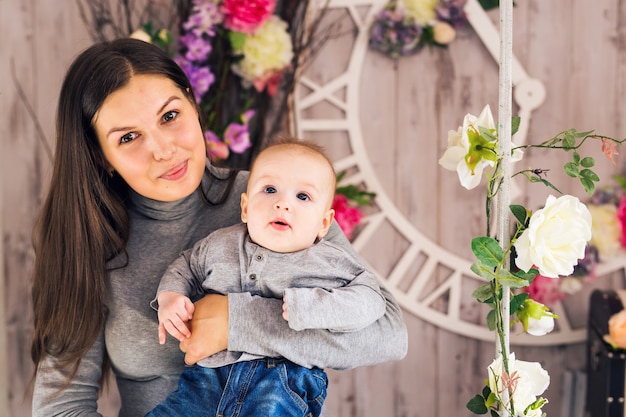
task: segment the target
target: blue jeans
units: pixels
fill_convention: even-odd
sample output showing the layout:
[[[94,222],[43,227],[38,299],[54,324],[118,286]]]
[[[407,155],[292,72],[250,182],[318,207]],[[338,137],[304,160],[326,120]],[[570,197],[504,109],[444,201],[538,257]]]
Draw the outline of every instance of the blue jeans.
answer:
[[[179,380],[178,389],[169,395],[165,400],[149,413],[145,417],[170,417],[174,416],[197,417],[238,417],[249,416],[253,417],[270,416],[319,417],[326,396],[328,381],[325,372],[319,368],[307,369],[284,359],[263,358],[256,360],[237,363],[218,368],[206,368],[195,365],[185,368]]]

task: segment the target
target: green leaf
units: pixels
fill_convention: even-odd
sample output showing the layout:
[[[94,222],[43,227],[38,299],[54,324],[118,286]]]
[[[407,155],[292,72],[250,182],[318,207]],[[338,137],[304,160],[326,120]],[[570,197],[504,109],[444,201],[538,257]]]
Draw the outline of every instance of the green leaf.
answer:
[[[521,118],[518,116],[512,116],[511,129],[511,134],[514,135],[519,129]]]
[[[580,161],[580,165],[586,168],[589,168],[594,166],[595,165],[595,161],[593,157],[585,157]]]
[[[529,285],[530,283],[529,281],[518,277],[514,275],[509,271],[504,269],[500,271],[497,277],[499,283],[504,286],[508,286],[513,289],[522,288]]]
[[[564,133],[563,142],[562,144],[565,149],[568,150],[574,147],[576,142],[575,130],[571,130],[567,131]]]
[[[562,192],[555,186],[550,182],[547,180],[542,178],[541,181],[544,185],[555,190],[556,191],[560,194],[562,194]]]
[[[488,281],[492,281],[495,277],[494,269],[493,267],[489,267],[485,265],[481,262],[477,261],[470,266],[471,271],[475,273],[475,274],[488,280]]]
[[[496,327],[496,314],[495,310],[490,310],[486,317],[488,329],[491,331],[494,331]]]
[[[522,279],[524,279],[532,283],[533,279],[538,275],[538,270],[535,268],[531,268],[529,271],[525,272],[521,270],[518,271],[514,273],[514,275]]]
[[[521,294],[517,294],[513,297],[512,298],[510,302],[510,309],[511,315],[515,314],[518,310],[524,303],[525,300],[529,297],[529,293],[519,293]]]
[[[576,132],[576,129],[572,129],[572,130],[575,134],[577,138],[582,138],[591,135],[594,131],[594,130],[582,132]]]
[[[472,294],[472,297],[478,301],[482,303],[490,299],[493,295],[491,284],[484,284],[475,289]]]
[[[580,163],[580,156],[578,152],[574,151],[573,154],[573,162],[577,164],[578,166]]]
[[[584,169],[580,172],[580,176],[591,181],[598,182],[600,179],[597,174],[593,171],[589,169]]]
[[[569,162],[564,165],[564,170],[567,175],[574,178],[578,177],[579,171],[578,165],[572,162]]]
[[[528,217],[528,213],[525,207],[521,205],[509,205],[510,209],[514,216],[520,224],[526,226],[526,222]]]
[[[482,390],[482,394],[483,398],[488,398],[489,396],[492,392],[489,386],[487,385],[485,385]]]
[[[499,413],[495,410],[491,409],[490,413],[491,415],[491,417],[500,417]]]
[[[594,192],[595,187],[595,183],[592,181],[587,179],[587,178],[582,177],[581,176],[580,181],[586,193],[590,196],[592,196]]]
[[[466,408],[473,413],[478,415],[487,414],[488,410],[485,404],[485,399],[480,395],[476,395],[471,399],[470,399],[466,405]]]
[[[497,241],[490,237],[481,236],[473,238],[471,244],[472,251],[477,258],[486,266],[495,267],[501,264],[503,259],[503,253],[502,249]]]
[[[239,51],[242,50],[245,43],[246,38],[246,34],[241,32],[229,31],[228,34],[228,38],[230,42],[232,49]]]

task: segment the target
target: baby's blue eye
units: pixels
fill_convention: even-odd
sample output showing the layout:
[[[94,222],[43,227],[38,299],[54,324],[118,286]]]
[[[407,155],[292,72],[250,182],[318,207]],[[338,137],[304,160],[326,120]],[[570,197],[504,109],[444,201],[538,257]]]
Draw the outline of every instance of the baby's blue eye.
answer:
[[[275,193],[276,191],[275,187],[271,186],[267,186],[266,188],[265,186],[264,192],[270,194]]]
[[[299,193],[298,192],[297,197],[299,200],[306,201],[310,199],[308,195],[305,193]]]

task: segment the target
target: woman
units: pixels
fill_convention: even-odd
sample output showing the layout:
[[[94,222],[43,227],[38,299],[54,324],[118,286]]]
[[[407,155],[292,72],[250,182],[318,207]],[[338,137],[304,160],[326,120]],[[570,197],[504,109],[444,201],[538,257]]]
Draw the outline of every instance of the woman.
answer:
[[[57,116],[57,145],[51,183],[35,233],[36,258],[33,288],[34,326],[32,357],[36,366],[33,416],[98,416],[96,399],[108,367],[113,367],[122,400],[121,417],[143,416],[175,389],[183,365],[225,349],[265,356],[284,356],[303,366],[342,369],[400,359],[407,353],[407,335],[399,307],[387,290],[382,289],[387,301],[386,314],[374,324],[356,333],[336,333],[318,330],[295,332],[283,321],[281,300],[256,297],[249,293],[208,296],[197,303],[192,324],[192,336],[179,344],[172,341],[162,347],[156,338],[157,318],[149,303],[168,264],[182,251],[215,229],[239,222],[239,203],[248,175],[215,168],[207,162],[199,114],[190,84],[182,71],[160,48],[141,41],[122,39],[92,46],[78,56],[67,72],[60,94]],[[326,238],[348,248],[349,244],[335,223]]]

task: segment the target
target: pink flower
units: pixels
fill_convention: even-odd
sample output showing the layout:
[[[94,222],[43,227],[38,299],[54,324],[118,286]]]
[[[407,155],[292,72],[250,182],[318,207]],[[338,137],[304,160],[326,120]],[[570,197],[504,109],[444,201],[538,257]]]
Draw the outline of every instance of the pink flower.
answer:
[[[267,92],[270,97],[274,97],[278,90],[282,77],[284,70],[279,71],[275,72],[270,71],[263,76],[256,78],[253,82],[255,89],[260,92],[267,88]]]
[[[335,219],[348,239],[352,238],[352,236],[355,227],[359,225],[363,216],[360,210],[356,207],[350,206],[347,197],[341,194],[337,194],[333,201],[332,207],[335,211]]]
[[[207,148],[207,154],[211,161],[224,160],[228,158],[229,154],[229,150],[227,145],[219,139],[215,133],[209,130],[205,132],[205,140]]]
[[[237,32],[242,32],[248,34],[252,34],[269,16],[273,14],[276,4],[276,0],[224,0],[221,10],[224,15],[224,26],[229,30]]]
[[[230,123],[227,127],[224,133],[224,141],[233,152],[240,154],[244,152],[252,146],[250,139],[250,136],[248,124],[254,114],[254,110],[248,110],[241,115],[242,123]]]
[[[620,240],[622,247],[626,247],[626,197],[622,197],[619,204],[618,208],[617,217],[619,221],[621,229],[621,233]]]
[[[557,302],[566,298],[566,294],[560,290],[560,280],[546,277],[538,274],[529,286],[525,290],[529,295],[530,298],[539,303],[547,305],[552,305]]]

